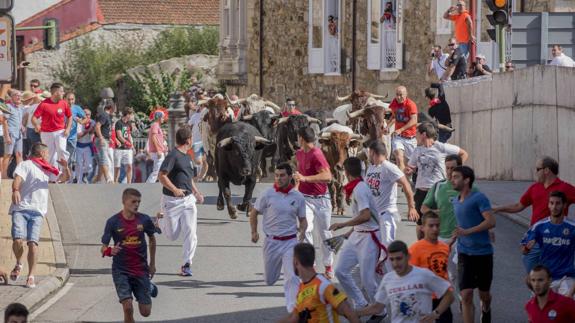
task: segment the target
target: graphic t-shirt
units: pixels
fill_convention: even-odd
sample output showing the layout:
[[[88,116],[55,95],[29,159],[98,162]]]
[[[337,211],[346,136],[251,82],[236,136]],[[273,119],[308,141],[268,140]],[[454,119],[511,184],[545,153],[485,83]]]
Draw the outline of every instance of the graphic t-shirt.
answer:
[[[132,220],[125,219],[121,212],[107,219],[104,233],[100,242],[105,245],[109,245],[112,238],[114,246],[119,243],[121,250],[117,255],[113,257],[112,270],[115,273],[124,274],[137,277],[148,276],[149,270],[147,260],[147,245],[145,235],[152,236],[155,232],[155,227],[149,216],[138,212]]]
[[[401,278],[394,270],[386,274],[379,285],[375,298],[376,302],[388,305],[391,310],[391,321],[395,323],[419,323],[422,317],[432,312],[432,294],[442,297],[450,286],[449,282],[431,272],[430,270],[417,267],[412,267],[411,271]]]
[[[259,213],[263,215],[262,226],[264,233],[269,236],[283,237],[292,235],[297,233],[298,218],[305,218],[306,207],[304,198],[302,194],[292,188],[287,194],[277,192],[273,187],[266,190],[255,202],[254,207]]]
[[[449,246],[447,244],[439,241],[435,244],[423,239],[416,242],[409,247],[410,260],[410,264],[419,267],[429,269],[438,276],[446,280],[449,280],[448,271],[448,261],[450,250]]]
[[[429,189],[437,182],[446,178],[445,161],[446,156],[453,154],[458,154],[461,149],[457,146],[436,141],[430,147],[420,146],[416,147],[409,160],[408,165],[411,167],[417,167],[418,174],[415,187],[419,189]]]
[[[541,257],[539,262],[550,270],[553,280],[558,280],[565,276],[571,277],[575,277],[575,268],[574,264],[575,256],[575,223],[565,219],[561,224],[552,224],[549,217],[536,223],[527,233],[523,243],[533,240],[537,242],[541,249]]]
[[[404,173],[394,164],[386,160],[381,165],[370,165],[366,172],[365,181],[368,185],[374,198],[378,213],[379,214],[385,211],[393,212],[397,211],[397,181],[404,176]]]
[[[335,287],[328,279],[321,275],[316,275],[313,279],[308,282],[300,284],[296,300],[296,306],[294,310],[300,318],[306,317],[302,322],[314,323],[320,323],[331,322],[336,323],[340,322],[337,310],[340,304],[344,302],[347,298],[346,294]]]
[[[121,144],[118,148],[117,146],[116,149],[126,150],[127,149],[132,149],[133,145],[132,146],[131,127],[130,123],[126,123],[122,121],[122,118],[115,123],[115,132],[120,131],[123,139],[128,143]]]
[[[460,202],[458,196],[452,199],[454,210],[458,225],[465,230],[478,225],[484,221],[483,212],[492,210],[491,205],[488,199],[483,193],[476,191],[469,194],[462,203]],[[468,255],[488,255],[493,254],[493,249],[489,235],[488,230],[483,231],[464,236],[457,237],[457,244],[458,252]]]
[[[305,176],[310,176],[317,175],[322,169],[330,169],[330,168],[328,163],[320,148],[315,147],[306,153],[303,149],[298,150],[296,153],[297,166],[298,172]],[[299,185],[299,191],[305,195],[324,195],[327,191],[327,184],[323,183],[315,183],[301,182]]]
[[[60,100],[56,103],[49,98],[41,102],[33,113],[36,118],[41,118],[41,132],[53,132],[65,129],[65,118],[70,118],[72,115],[71,110],[68,104],[65,100]]]
[[[191,194],[192,192],[192,180],[194,176],[193,165],[191,158],[188,154],[183,153],[177,149],[172,149],[165,158],[160,168],[160,172],[166,172],[168,177],[173,184],[178,188],[185,191],[186,193]],[[174,196],[173,192],[163,186],[163,195]]]
[[[398,103],[396,99],[394,99],[389,106],[393,113],[395,117],[395,129],[399,129],[407,124],[410,120],[412,115],[418,115],[418,110],[416,104],[411,100],[406,97],[403,103]],[[409,138],[416,136],[416,125],[415,125],[401,132],[401,136]]]

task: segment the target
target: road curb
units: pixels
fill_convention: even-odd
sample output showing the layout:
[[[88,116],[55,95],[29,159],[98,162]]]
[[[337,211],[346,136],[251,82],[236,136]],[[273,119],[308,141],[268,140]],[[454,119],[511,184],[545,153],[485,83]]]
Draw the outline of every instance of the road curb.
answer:
[[[14,301],[24,305],[31,311],[36,308],[39,304],[49,296],[57,291],[65,285],[70,275],[70,271],[67,263],[60,230],[54,207],[52,198],[50,193],[50,198],[46,218],[50,233],[54,250],[55,264],[56,269],[50,276],[38,282],[37,287],[24,294],[24,295]]]

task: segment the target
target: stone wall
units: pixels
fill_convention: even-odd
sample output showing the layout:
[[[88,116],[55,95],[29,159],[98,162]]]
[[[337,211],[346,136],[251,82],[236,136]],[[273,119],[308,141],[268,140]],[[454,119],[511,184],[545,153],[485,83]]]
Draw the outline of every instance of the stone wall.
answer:
[[[66,54],[74,40],[81,40],[90,37],[95,41],[105,41],[112,46],[116,44],[128,42],[139,44],[144,48],[149,45],[160,32],[166,28],[161,26],[146,26],[124,25],[111,25],[103,26],[91,32],[60,44],[60,49],[56,50],[41,50],[30,53],[26,55],[26,60],[31,63],[26,72],[26,77],[25,84],[29,84],[30,79],[39,79],[42,84],[47,87],[55,80],[53,73],[66,57]]]
[[[351,68],[344,64],[352,59],[352,0],[342,0],[340,19],[340,26],[343,69],[340,76],[328,76],[308,73],[308,1],[265,0],[263,66],[264,71],[263,84],[263,96],[280,104],[284,102],[286,97],[294,97],[304,108],[323,109],[333,109],[338,105],[335,99],[336,94],[345,95],[351,91]],[[357,1],[357,13],[356,72],[357,88],[380,94],[388,92],[393,96],[395,87],[401,84],[406,85],[411,96],[419,106],[427,106],[422,93],[430,81],[426,71],[431,47],[437,40],[435,33],[435,8],[427,1],[403,1],[404,13],[404,48],[403,69],[398,72],[381,72],[367,69],[367,1]],[[238,93],[242,96],[259,92],[259,0],[252,0],[248,2],[247,26],[248,36],[248,76],[246,85],[227,86],[229,91]],[[439,37],[440,41],[447,37]]]
[[[536,65],[511,72],[493,74],[492,76],[447,83],[446,96],[451,108],[453,123],[456,130],[451,142],[460,146],[470,153],[469,165],[474,168],[479,178],[501,180],[530,180],[534,178],[536,159],[546,155],[556,158],[561,166],[560,175],[564,180],[575,182],[575,137],[571,128],[575,121],[575,68]]]

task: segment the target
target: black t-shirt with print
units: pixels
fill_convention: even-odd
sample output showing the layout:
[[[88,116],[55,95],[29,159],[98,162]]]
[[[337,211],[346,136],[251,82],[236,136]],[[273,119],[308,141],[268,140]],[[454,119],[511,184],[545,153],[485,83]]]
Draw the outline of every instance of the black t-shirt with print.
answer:
[[[130,143],[127,147],[124,143],[119,147],[115,148],[124,150],[128,149],[132,149],[131,140],[131,126],[129,122],[127,123],[123,122],[121,118],[120,121],[119,119],[115,124],[115,132],[120,131],[124,140]],[[116,137],[118,137],[117,135],[116,133]]]

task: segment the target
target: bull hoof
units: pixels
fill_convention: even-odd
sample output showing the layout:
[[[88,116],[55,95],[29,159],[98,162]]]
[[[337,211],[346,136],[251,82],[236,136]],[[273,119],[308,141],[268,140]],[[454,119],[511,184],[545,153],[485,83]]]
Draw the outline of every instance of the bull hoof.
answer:
[[[235,208],[230,208],[228,211],[229,215],[231,219],[237,219],[237,212]]]
[[[217,204],[217,210],[220,211],[224,209],[224,205],[222,204]]]
[[[238,204],[237,207],[238,210],[244,212],[245,210],[246,212],[249,206],[249,203],[240,203],[242,204]]]

